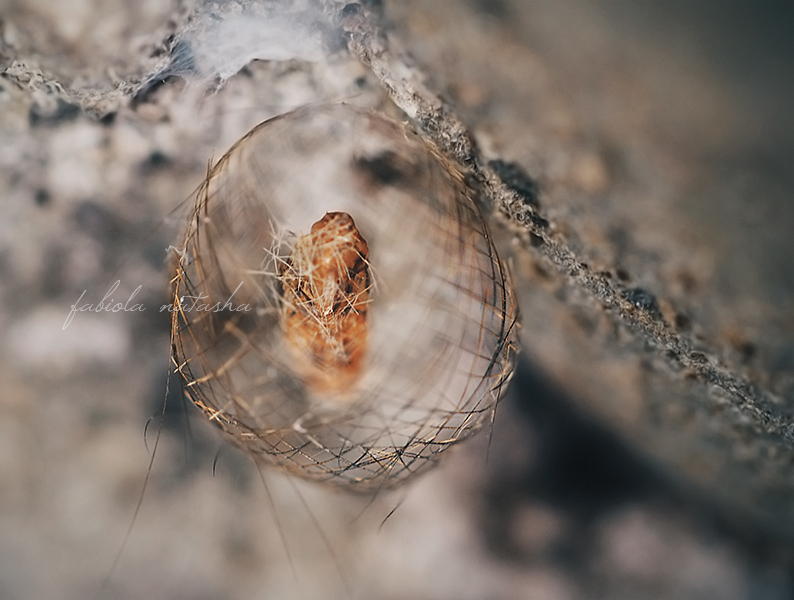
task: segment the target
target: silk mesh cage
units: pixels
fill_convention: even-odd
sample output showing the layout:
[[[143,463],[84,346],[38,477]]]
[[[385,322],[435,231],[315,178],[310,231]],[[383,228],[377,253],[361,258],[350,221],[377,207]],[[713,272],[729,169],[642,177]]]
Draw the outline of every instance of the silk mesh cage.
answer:
[[[339,104],[306,107],[264,122],[238,141],[209,173],[198,194],[179,250],[173,286],[172,342],[174,362],[190,398],[248,454],[296,475],[361,492],[397,485],[433,464],[439,453],[488,424],[512,371],[516,352],[516,309],[509,279],[478,208],[459,171],[407,126],[371,111]]]

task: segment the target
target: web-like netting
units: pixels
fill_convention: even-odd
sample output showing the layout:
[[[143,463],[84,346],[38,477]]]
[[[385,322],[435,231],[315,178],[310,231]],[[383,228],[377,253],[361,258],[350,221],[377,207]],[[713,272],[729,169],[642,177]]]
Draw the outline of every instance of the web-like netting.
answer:
[[[342,105],[324,105],[304,108],[263,123],[239,141],[211,171],[201,189],[180,247],[174,282],[173,344],[175,362],[192,400],[248,453],[300,476],[362,491],[393,485],[428,467],[438,453],[487,424],[512,369],[516,346],[514,298],[507,277],[481,215],[459,173],[406,126],[369,111]],[[340,246],[330,222],[341,222],[354,244]]]

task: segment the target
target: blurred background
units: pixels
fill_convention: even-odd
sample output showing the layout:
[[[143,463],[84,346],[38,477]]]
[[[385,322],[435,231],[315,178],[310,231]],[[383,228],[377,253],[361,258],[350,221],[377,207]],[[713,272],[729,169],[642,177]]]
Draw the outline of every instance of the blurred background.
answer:
[[[159,598],[172,600],[228,598],[605,599],[781,599],[793,596],[794,472],[790,442],[756,427],[713,386],[671,366],[660,351],[561,278],[521,232],[496,218],[494,226],[518,286],[523,320],[523,360],[490,432],[452,451],[435,471],[409,487],[371,501],[306,485],[254,467],[183,402],[177,380],[169,384],[169,318],[158,309],[168,302],[168,246],[177,240],[187,201],[211,162],[258,121],[309,101],[342,99],[394,112],[372,74],[340,51],[325,63],[255,61],[214,94],[176,77],[129,104],[139,81],[167,62],[169,45],[194,7],[190,2],[99,0],[0,0],[0,406],[0,598]],[[539,205],[558,236],[597,272],[627,289],[643,291],[660,319],[691,341],[696,351],[771,393],[770,415],[787,419],[794,403],[794,4],[782,1],[540,0],[383,2],[391,29],[473,131],[486,156],[516,163],[526,181],[540,186]],[[135,290],[144,312],[78,313],[64,330],[71,304],[101,300],[117,280],[113,298],[124,303]],[[165,396],[168,400],[151,475],[135,522],[127,535],[149,465]]]

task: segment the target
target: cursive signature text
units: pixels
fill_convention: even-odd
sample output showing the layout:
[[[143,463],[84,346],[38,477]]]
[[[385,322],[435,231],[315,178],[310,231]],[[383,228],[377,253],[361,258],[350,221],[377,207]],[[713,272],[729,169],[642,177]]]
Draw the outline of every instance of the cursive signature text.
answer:
[[[133,312],[137,311],[141,312],[145,310],[142,304],[138,303],[132,304],[133,300],[142,288],[140,285],[132,292],[125,303],[118,302],[114,302],[112,295],[120,285],[120,280],[117,280],[110,288],[99,302],[95,304],[87,303],[79,305],[87,291],[83,291],[76,303],[71,305],[70,311],[62,327],[62,331],[66,329],[72,321],[77,312],[92,312],[96,313],[107,312]]]

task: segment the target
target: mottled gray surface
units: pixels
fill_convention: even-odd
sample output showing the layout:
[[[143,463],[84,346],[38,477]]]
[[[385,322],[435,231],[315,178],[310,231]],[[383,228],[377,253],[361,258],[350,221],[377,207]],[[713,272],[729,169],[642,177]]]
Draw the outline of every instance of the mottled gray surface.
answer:
[[[363,501],[301,485],[308,512],[289,481],[267,473],[275,511],[254,468],[216,436],[192,409],[188,442],[175,390],[146,496],[121,560],[101,596],[109,598],[661,598],[788,598],[792,588],[787,562],[794,529],[794,476],[789,445],[781,435],[766,433],[716,388],[676,362],[564,276],[519,228],[498,228],[521,294],[526,363],[497,420],[486,465],[485,438],[457,450],[446,464],[414,487],[366,506]],[[316,99],[348,99],[397,113],[369,71],[340,51],[329,64],[256,63],[206,99],[197,85],[171,80],[133,107],[127,102],[138,81],[164,63],[168,36],[181,27],[191,3],[3,0],[0,9],[0,182],[3,215],[0,221],[0,405],[0,598],[84,598],[96,595],[128,528],[148,465],[144,423],[161,406],[168,366],[168,319],[156,310],[167,301],[166,252],[181,218],[180,204],[198,184],[208,163],[262,118]],[[791,10],[787,4],[731,2],[719,10],[712,2],[465,2],[452,1],[388,3],[394,31],[473,131],[486,157],[517,161],[540,185],[540,211],[551,223],[551,234],[620,290],[644,289],[628,297],[653,325],[663,323],[705,353],[703,359],[759,386],[775,401],[769,414],[787,423],[794,399],[794,211]],[[116,297],[126,299],[139,284],[143,312],[77,316],[65,331],[61,327],[81,292],[95,302],[119,279]],[[290,549],[291,568],[273,514]],[[382,529],[379,522],[406,496]],[[151,451],[156,422],[146,432]],[[224,447],[212,477],[216,448]]]

